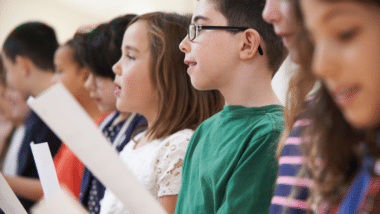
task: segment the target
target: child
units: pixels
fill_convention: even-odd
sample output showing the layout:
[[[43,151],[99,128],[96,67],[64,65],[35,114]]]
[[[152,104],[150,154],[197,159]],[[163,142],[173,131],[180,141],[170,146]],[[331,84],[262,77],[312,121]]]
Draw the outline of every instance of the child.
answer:
[[[28,22],[17,27],[9,34],[4,43],[1,54],[6,70],[6,78],[9,87],[18,91],[24,100],[31,96],[37,96],[51,85],[51,80],[54,75],[54,66],[53,61],[54,53],[58,47],[58,43],[53,29],[45,24],[37,22]],[[37,143],[48,142],[50,150],[53,156],[57,153],[61,145],[61,141],[33,111],[28,117],[25,123],[26,130],[20,150],[18,154],[17,176],[21,176],[29,178],[37,178],[38,176],[30,146],[31,141]],[[21,202],[27,210],[31,207],[34,202],[21,198]],[[7,180],[11,187],[18,181],[14,182]],[[18,190],[13,188],[17,195]]]
[[[115,75],[112,70],[112,66],[121,58],[121,44],[125,30],[130,21],[136,16],[134,15],[126,15],[124,16],[115,18],[111,22],[100,25],[91,32],[82,36],[81,51],[82,60],[90,70],[90,74],[85,85],[91,96],[96,102],[99,108],[103,112],[112,112],[109,116],[105,118],[100,127],[102,131],[107,138],[113,145],[117,151],[121,151],[130,140],[132,133],[136,128],[146,123],[146,119],[141,115],[134,113],[116,111],[116,96],[113,94],[116,88],[114,82]],[[99,201],[103,198],[104,194],[105,188],[89,170],[85,167],[81,189],[80,200],[83,205],[88,209],[90,213],[99,213],[100,209]]]
[[[146,131],[135,136],[126,146],[119,155],[129,169],[159,201],[168,213],[174,213],[178,193],[181,185],[182,173],[182,164],[188,143],[193,132],[201,122],[214,114],[221,109],[224,101],[220,94],[215,91],[203,92],[197,91],[191,86],[190,79],[186,73],[186,67],[182,62],[184,55],[177,49],[181,40],[186,34],[186,29],[190,20],[185,17],[175,14],[157,12],[139,16],[132,20],[124,35],[122,46],[122,57],[114,66],[117,102],[117,107],[120,111],[137,112],[145,116],[148,122],[148,127]],[[109,190],[107,190],[101,204],[101,213],[128,213],[121,203]]]
[[[17,159],[23,137],[25,133],[25,128],[24,123],[26,119],[30,112],[30,108],[22,98],[18,92],[7,87],[5,79],[5,71],[2,65],[1,57],[0,59],[0,121],[1,126],[0,143],[0,167],[2,172],[8,175],[16,175],[17,171]]]
[[[379,140],[380,113],[379,109],[380,101],[378,94],[380,77],[379,69],[380,45],[379,37],[380,33],[380,5],[378,1],[347,1],[301,0],[301,6],[306,26],[315,45],[313,54],[300,54],[302,58],[301,62],[312,64],[312,72],[323,82],[321,90],[316,94],[314,103],[310,107],[307,112],[313,122],[308,128],[307,132],[310,136],[310,143],[304,144],[306,163],[303,167],[311,171],[313,183],[310,200],[317,213],[380,213],[379,201],[380,197],[379,160],[380,155]]]
[[[70,92],[73,95],[94,121],[96,121],[103,116],[99,110],[95,102],[90,96],[89,92],[85,89],[84,85],[90,73],[81,61],[79,55],[79,51],[77,46],[75,40],[71,40],[56,50],[54,61],[55,63],[56,73],[53,79],[54,82],[61,82]],[[63,144],[58,154],[54,159],[55,166],[60,184],[66,186],[78,199],[83,173],[84,167],[80,160],[71,151],[67,146]]]
[[[84,84],[89,74],[88,70],[81,62],[78,56],[78,53],[73,40],[71,40],[58,48],[54,56],[54,63],[56,71],[54,77],[51,79],[53,83],[60,82],[64,85],[77,100],[90,116],[95,120],[99,118],[102,114],[97,107],[96,103],[90,96],[88,92],[84,87]],[[60,184],[66,186],[77,198],[79,194],[82,177],[84,167],[78,158],[70,151],[68,147],[63,144],[57,154],[54,158],[54,162]],[[16,177],[6,177],[8,181],[12,182],[11,186],[17,194],[21,195],[31,200],[37,201],[42,197],[43,193],[42,186],[38,178]]]
[[[286,125],[281,137],[277,151],[277,155],[279,158],[279,171],[276,183],[276,190],[271,202],[270,214],[281,213],[304,213],[311,208],[307,206],[306,201],[309,195],[308,187],[311,183],[306,174],[300,177],[303,172],[299,171],[302,163],[302,158],[300,148],[300,144],[306,137],[302,135],[305,129],[311,121],[302,113],[311,101],[308,101],[312,95],[312,89],[316,82],[316,78],[308,72],[303,72],[306,68],[302,66],[297,68],[296,72],[290,81],[287,96],[285,112],[285,117]],[[298,7],[295,0],[266,0],[266,4],[263,13],[263,17],[268,23],[273,24],[276,34],[282,37],[284,44],[288,49],[291,60],[296,64],[300,64],[300,57],[297,48],[302,47],[304,53],[311,53],[312,49],[306,33],[302,26],[302,22],[297,20],[302,18]],[[294,97],[306,97],[303,101],[294,99]]]
[[[282,63],[287,53],[279,37],[275,35],[272,26],[264,22],[261,16],[265,1],[239,1],[225,0],[221,1],[207,0],[199,0],[193,16],[193,24],[189,26],[188,36],[181,42],[180,49],[186,54],[185,62],[189,67],[187,71],[191,78],[192,85],[199,90],[210,90],[217,89],[223,94],[226,100],[226,104],[223,111],[204,122],[196,131],[191,139],[184,163],[183,172],[183,183],[178,199],[176,213],[268,213],[272,190],[277,170],[277,162],[274,154],[279,136],[283,128],[283,108],[273,91],[271,85],[271,79]]]
[[[9,101],[6,97],[5,94],[7,86],[6,87],[5,72],[1,58],[0,59],[0,165],[1,169],[4,161],[5,154],[7,153],[7,152],[9,144],[10,138],[15,130],[15,125],[11,115],[11,109]]]

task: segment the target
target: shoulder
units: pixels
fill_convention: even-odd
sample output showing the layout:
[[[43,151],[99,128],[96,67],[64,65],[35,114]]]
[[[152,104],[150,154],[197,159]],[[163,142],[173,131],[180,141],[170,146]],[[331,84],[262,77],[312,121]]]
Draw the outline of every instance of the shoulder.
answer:
[[[163,139],[160,139],[159,145],[159,149],[158,156],[171,156],[171,153],[182,153],[186,152],[189,142],[193,133],[193,131],[189,129],[185,129],[180,131],[179,131]]]
[[[98,125],[100,125],[105,118],[110,114],[112,113],[108,112],[103,114],[102,114],[99,118],[95,120],[95,123]]]
[[[284,123],[284,107],[282,106],[272,106],[270,107],[269,107],[268,111],[264,114],[263,119],[264,119],[269,123],[277,125],[278,124],[283,125]]]
[[[283,112],[283,107],[273,107],[263,114],[259,119],[255,118],[254,117],[255,121],[252,121],[251,126],[251,130],[256,133],[261,133],[261,135],[267,135],[274,134],[276,135],[282,133],[283,130],[285,125],[284,117]]]
[[[197,129],[204,127],[209,127],[213,125],[214,123],[218,122],[221,116],[222,112],[221,110],[220,112],[219,112],[207,119],[201,123]]]
[[[135,115],[132,122],[133,124],[142,125],[147,123],[147,121],[144,116],[143,116],[139,114],[135,114]]]
[[[280,108],[273,111],[269,111],[257,120],[253,121],[249,124],[246,125],[249,126],[249,131],[248,137],[250,137],[249,144],[252,146],[264,146],[269,147],[273,150],[275,150],[279,139],[284,128],[285,124],[283,115],[283,111]]]
[[[108,125],[112,124],[113,120],[117,117],[118,113],[119,112],[115,111],[108,114],[108,115],[106,114],[104,118],[100,121],[99,120],[99,125],[100,129],[105,129],[103,128],[110,126]],[[103,115],[102,116],[103,118]]]
[[[194,131],[190,129],[183,129],[163,139],[162,142],[165,146],[165,144],[169,145],[180,144],[188,144],[192,135],[193,135]]]

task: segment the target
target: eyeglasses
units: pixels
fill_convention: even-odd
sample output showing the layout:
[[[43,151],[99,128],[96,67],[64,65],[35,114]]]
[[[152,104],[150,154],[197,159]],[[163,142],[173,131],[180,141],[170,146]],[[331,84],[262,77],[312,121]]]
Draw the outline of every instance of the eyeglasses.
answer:
[[[193,41],[202,29],[203,30],[220,30],[237,31],[244,31],[250,28],[245,27],[240,27],[222,26],[205,26],[197,25],[193,23],[194,24],[190,24],[188,30],[188,37],[190,41]],[[258,47],[258,51],[260,55],[263,55],[263,51],[260,45]]]

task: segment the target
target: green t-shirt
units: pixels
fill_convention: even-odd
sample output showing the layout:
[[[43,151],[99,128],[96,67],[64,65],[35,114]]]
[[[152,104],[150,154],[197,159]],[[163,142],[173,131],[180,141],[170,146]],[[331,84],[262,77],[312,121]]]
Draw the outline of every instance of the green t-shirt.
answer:
[[[248,108],[240,106],[225,106],[222,111],[202,123],[194,133],[190,141],[186,154],[183,166],[183,177],[181,189],[177,201],[176,214],[202,214],[221,213],[225,214],[236,213],[256,213],[260,214],[268,213],[278,166],[275,155],[278,139],[284,127],[283,107],[278,105]]]

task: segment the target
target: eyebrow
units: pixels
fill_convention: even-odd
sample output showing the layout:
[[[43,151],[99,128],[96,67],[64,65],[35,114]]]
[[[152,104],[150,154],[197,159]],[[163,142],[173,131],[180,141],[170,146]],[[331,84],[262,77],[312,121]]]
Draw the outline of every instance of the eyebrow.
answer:
[[[325,22],[329,21],[331,19],[335,16],[343,14],[352,14],[353,11],[346,9],[341,8],[337,8],[337,9],[332,10],[326,13],[323,17],[322,21]]]
[[[136,47],[130,46],[125,46],[125,50],[132,51],[139,52],[138,49],[134,48]]]
[[[197,22],[198,20],[202,20],[206,21],[210,20],[210,19],[204,16],[198,15],[199,16],[195,16],[193,20],[193,23]]]

